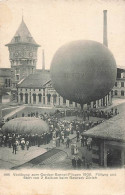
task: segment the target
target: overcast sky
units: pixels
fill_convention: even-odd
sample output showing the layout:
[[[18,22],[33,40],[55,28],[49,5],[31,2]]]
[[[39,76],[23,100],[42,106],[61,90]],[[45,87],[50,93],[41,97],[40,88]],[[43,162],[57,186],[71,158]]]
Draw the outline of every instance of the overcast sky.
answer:
[[[42,48],[45,52],[45,60],[46,68],[49,68],[51,63],[52,58],[57,49],[62,45],[70,41],[83,39],[94,40],[102,43],[103,37],[103,10],[106,9],[108,10],[107,14],[108,18],[108,42],[109,48],[112,52],[116,60],[118,66],[125,66],[125,0],[26,0],[0,0],[0,67],[10,67],[9,58],[9,54],[8,49],[5,44],[9,43],[14,35],[20,24],[22,19],[22,8],[23,12],[24,20],[29,30],[37,43],[42,46],[38,49],[38,57],[37,68],[42,68]]]

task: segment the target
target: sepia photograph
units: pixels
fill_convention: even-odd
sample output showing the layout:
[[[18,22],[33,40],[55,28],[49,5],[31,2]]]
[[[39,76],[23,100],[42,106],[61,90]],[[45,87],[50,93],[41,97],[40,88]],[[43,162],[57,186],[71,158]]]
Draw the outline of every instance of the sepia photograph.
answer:
[[[125,0],[32,0],[1,0],[0,3],[0,174],[1,186],[0,194],[4,195],[13,194],[36,194],[40,195],[47,194],[59,194],[63,195],[67,194],[106,195],[125,195],[124,187],[125,183],[124,171],[125,165],[125,43]],[[99,191],[91,189],[83,192],[81,188],[75,192],[75,186],[82,181],[85,190],[87,186],[92,181],[92,187],[100,181],[100,177],[104,178],[105,182],[99,187]],[[43,187],[45,181],[45,187],[44,191],[40,192],[40,185],[38,185],[39,191],[32,191],[33,183],[36,184],[36,179]],[[18,192],[12,187],[16,180],[20,186],[27,182],[26,191],[21,188]],[[58,185],[55,192],[47,186],[57,182],[62,187],[58,190]],[[107,191],[103,190],[103,186],[108,186]],[[12,188],[8,192],[7,184]],[[121,175],[121,179],[117,177],[117,173]],[[60,179],[65,182],[60,184]],[[111,182],[111,186],[105,183]],[[64,194],[64,189],[68,189]],[[69,182],[69,188],[66,183]]]

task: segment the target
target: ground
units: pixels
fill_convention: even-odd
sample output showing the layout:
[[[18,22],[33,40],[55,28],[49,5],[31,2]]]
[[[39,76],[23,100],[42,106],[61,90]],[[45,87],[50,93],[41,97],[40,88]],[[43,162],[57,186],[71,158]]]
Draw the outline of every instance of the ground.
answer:
[[[60,147],[56,147],[54,146],[52,140],[49,144],[40,146],[41,147],[33,146],[27,151],[27,150],[22,151],[19,147],[16,155],[12,153],[12,148],[2,147],[0,150],[0,165],[1,169],[10,169],[14,167],[21,168],[32,168],[30,167],[37,168],[43,168],[64,169],[72,169],[71,158],[72,160],[71,148],[66,148],[66,144],[61,144],[61,146]],[[25,107],[23,104],[24,108],[21,110],[19,110],[19,107],[15,107],[17,108],[13,110],[10,109],[10,110],[11,112],[5,112],[11,116],[15,114],[15,112],[19,118],[20,115],[21,117],[23,112],[28,113],[29,111],[33,111],[35,112],[37,111],[41,113],[48,112],[52,112],[56,109],[54,108],[50,108]],[[85,156],[86,161],[85,166],[81,167],[83,168],[87,168],[87,165],[88,161],[91,165],[91,149],[89,152],[86,147],[87,146],[81,147],[81,146],[80,140],[77,144],[79,152],[76,156],[81,156],[79,157]],[[109,107],[105,108],[103,108],[104,110],[109,109],[114,106],[117,106],[118,110],[121,114],[125,112],[125,106],[122,105],[125,101],[125,100],[117,99],[113,102],[113,105]],[[70,135],[70,139],[72,140],[72,143],[76,142],[76,135],[75,133],[72,135]],[[46,154],[47,151],[50,151],[49,155],[44,160],[42,154]],[[96,121],[99,119],[95,117],[90,117],[91,122],[92,121]],[[65,117],[65,120],[70,120],[74,119],[74,117]],[[35,157],[35,165],[32,164],[31,160],[34,159]],[[51,151],[55,150],[58,149],[54,154]],[[82,118],[77,118],[78,120],[82,120]],[[27,162],[31,162],[28,165]],[[4,110],[9,110],[9,109],[6,109]],[[7,107],[6,105],[5,108]]]

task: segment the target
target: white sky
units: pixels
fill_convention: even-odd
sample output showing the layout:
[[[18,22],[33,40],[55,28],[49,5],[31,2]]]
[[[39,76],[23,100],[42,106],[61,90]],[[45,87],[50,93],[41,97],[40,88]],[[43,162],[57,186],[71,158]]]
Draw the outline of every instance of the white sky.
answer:
[[[45,52],[45,60],[46,68],[49,68],[53,56],[57,49],[63,44],[70,41],[75,40],[85,39],[98,41],[102,43],[103,37],[103,10],[106,9],[108,10],[107,14],[108,18],[108,42],[109,48],[112,52],[116,60],[118,66],[125,66],[125,0],[7,0],[0,0],[0,67],[10,67],[9,58],[9,54],[8,49],[5,44],[9,43],[14,35],[20,24],[22,19],[22,8],[23,10],[24,20],[29,30],[37,43],[42,46],[38,49],[38,59],[37,68],[41,68],[42,64],[42,48]]]

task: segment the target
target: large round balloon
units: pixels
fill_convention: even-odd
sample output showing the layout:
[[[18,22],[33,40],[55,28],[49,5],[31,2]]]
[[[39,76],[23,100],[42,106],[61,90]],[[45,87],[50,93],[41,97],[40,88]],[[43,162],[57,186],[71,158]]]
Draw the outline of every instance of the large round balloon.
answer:
[[[85,104],[102,98],[110,92],[114,85],[116,78],[116,63],[114,58],[112,54],[107,47],[98,42],[87,40],[81,40],[79,41],[74,41],[67,44],[58,49],[54,56],[52,60],[50,71],[51,75],[52,84],[56,91],[64,98],[81,104]]]

